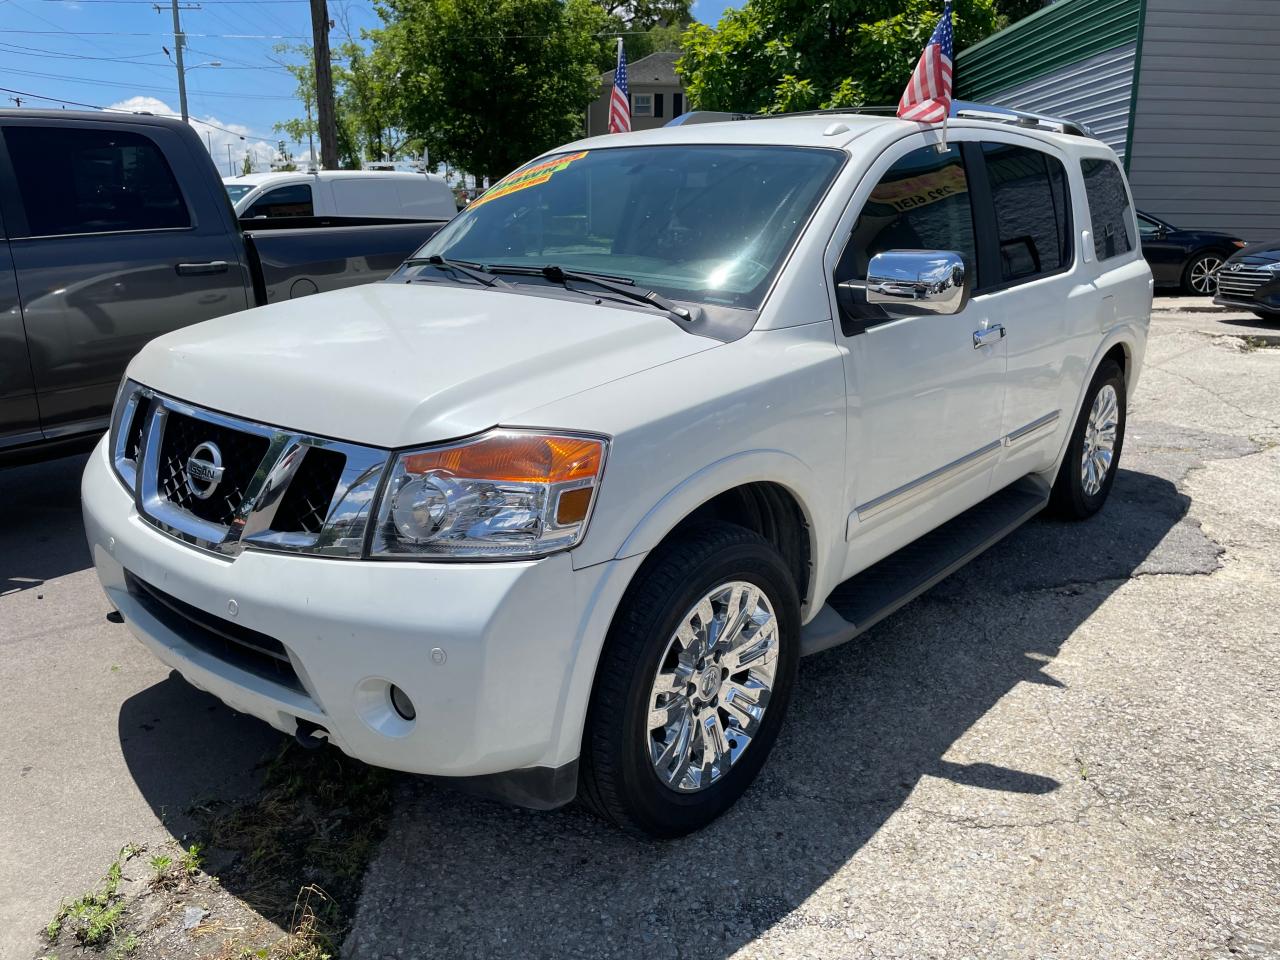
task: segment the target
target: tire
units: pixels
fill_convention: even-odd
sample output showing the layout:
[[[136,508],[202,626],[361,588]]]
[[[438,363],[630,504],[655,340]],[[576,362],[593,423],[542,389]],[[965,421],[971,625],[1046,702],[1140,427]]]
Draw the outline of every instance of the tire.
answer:
[[[1182,291],[1188,295],[1213,296],[1217,291],[1217,282],[1215,277],[1208,276],[1210,272],[1219,268],[1227,257],[1220,251],[1204,251],[1193,257],[1184,269],[1181,282]]]
[[[1064,459],[1061,465],[1051,493],[1050,510],[1065,519],[1082,520],[1092,516],[1103,506],[1114,482],[1122,452],[1127,408],[1124,375],[1119,365],[1112,360],[1104,360],[1093,377],[1074,426]],[[1101,481],[1090,480],[1085,461],[1086,444],[1091,432],[1090,420],[1096,404],[1102,413],[1114,407],[1114,419],[1114,439]],[[1109,391],[1113,403],[1098,399]],[[1098,460],[1094,462],[1096,472]]]
[[[794,579],[778,551],[762,537],[735,525],[717,522],[698,525],[660,545],[641,568],[619,607],[605,642],[588,711],[580,765],[580,799],[601,817],[631,832],[658,838],[676,838],[702,828],[730,807],[750,786],[767,758],[783,722],[794,681],[799,655],[799,600]],[[734,603],[756,612],[738,635],[748,639],[735,649],[716,644],[724,659],[706,656],[707,669],[696,670],[699,642],[675,636],[683,626],[685,638],[699,636],[695,605],[718,588],[734,584],[724,611],[727,620]],[[754,721],[732,704],[756,705],[732,687],[752,685],[768,668],[765,656],[729,676],[707,701],[713,676],[733,666],[738,656],[769,644],[767,622],[749,588],[756,588],[772,612],[775,632],[772,684],[766,699],[757,686],[753,692],[764,709]],[[699,704],[701,722],[714,714],[724,736],[716,742],[730,749],[717,767],[698,762],[709,757],[688,704]],[[649,727],[651,704],[659,713],[672,716],[671,728]],[[660,672],[684,693],[655,693]],[[687,717],[688,750],[679,750],[681,724],[677,717]],[[660,773],[655,753],[675,758]],[[713,601],[714,620],[719,622],[721,605]],[[751,731],[745,743],[733,736]],[[695,775],[704,782],[689,786]]]
[[[1269,322],[1280,322],[1280,313],[1258,310],[1252,310],[1255,316],[1261,320]]]

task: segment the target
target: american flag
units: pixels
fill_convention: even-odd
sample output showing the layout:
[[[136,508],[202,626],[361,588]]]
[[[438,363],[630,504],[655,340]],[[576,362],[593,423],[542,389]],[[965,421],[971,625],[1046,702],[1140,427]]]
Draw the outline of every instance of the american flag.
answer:
[[[899,118],[930,123],[943,122],[949,114],[952,101],[952,74],[953,34],[951,1],[947,0],[943,14],[922,54],[898,105],[897,114]]]
[[[631,128],[629,90],[625,52],[623,46],[623,41],[619,37],[618,42],[617,62],[614,81],[610,99],[608,128],[610,133],[630,132]]]

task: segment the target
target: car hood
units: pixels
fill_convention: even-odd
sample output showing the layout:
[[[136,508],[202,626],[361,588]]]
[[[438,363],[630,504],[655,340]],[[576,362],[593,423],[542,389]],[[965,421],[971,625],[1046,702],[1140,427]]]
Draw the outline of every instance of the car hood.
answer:
[[[182,329],[151,341],[130,365],[129,376],[142,384],[191,403],[288,429],[359,443],[391,447],[430,443],[472,434],[498,424],[517,423],[520,413],[609,382],[719,345],[718,341],[684,332],[660,312],[535,294],[437,284],[376,283],[245,311]],[[574,424],[540,424],[569,429]]]
[[[1235,260],[1248,257],[1258,257],[1266,259],[1280,260],[1280,238],[1271,240],[1252,243],[1244,247],[1233,254],[1230,260]]]

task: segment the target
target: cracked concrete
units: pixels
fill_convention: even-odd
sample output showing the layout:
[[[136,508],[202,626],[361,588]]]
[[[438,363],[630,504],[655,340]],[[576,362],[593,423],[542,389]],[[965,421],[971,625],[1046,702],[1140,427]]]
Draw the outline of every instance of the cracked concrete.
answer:
[[[788,726],[758,785],[725,819],[695,837],[664,845],[619,836],[578,810],[529,815],[406,780],[389,838],[371,870],[346,956],[363,960],[423,956],[546,957],[1278,957],[1280,948],[1280,617],[1280,350],[1241,350],[1222,333],[1256,334],[1242,318],[1161,313],[1156,318],[1118,482],[1104,514],[1084,525],[1037,520],[856,642],[804,662]]]

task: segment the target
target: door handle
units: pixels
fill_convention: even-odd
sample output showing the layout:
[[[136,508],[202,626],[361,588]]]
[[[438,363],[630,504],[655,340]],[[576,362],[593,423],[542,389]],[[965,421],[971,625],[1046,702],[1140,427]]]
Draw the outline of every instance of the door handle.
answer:
[[[217,260],[201,263],[178,263],[175,268],[178,275],[201,275],[223,273],[227,271],[229,266],[228,262],[223,260]]]
[[[982,330],[974,331],[973,336],[973,343],[975,349],[994,343],[1005,337],[1005,328],[1001,324],[996,324]]]

